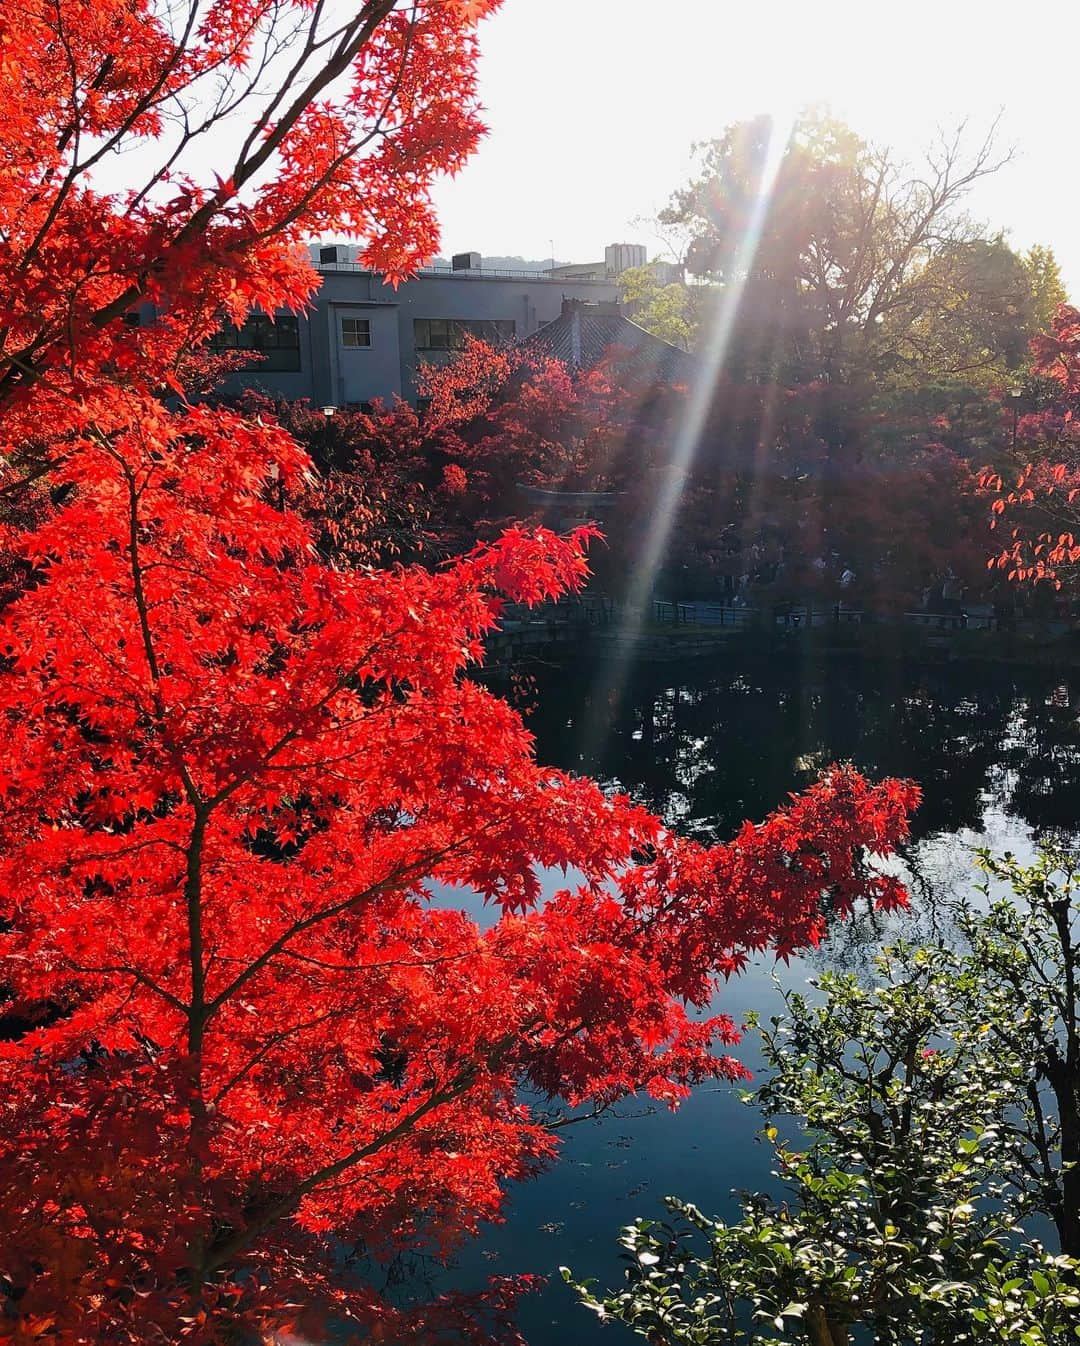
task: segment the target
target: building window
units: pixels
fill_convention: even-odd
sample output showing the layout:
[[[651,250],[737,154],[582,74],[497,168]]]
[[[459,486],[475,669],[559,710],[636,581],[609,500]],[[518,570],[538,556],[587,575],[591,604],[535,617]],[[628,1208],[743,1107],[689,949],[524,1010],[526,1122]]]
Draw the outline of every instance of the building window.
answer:
[[[472,337],[492,345],[497,345],[513,341],[516,334],[516,323],[512,320],[490,319],[437,319],[414,319],[414,346],[419,351],[449,351],[463,349],[467,337]]]
[[[342,317],[341,322],[341,337],[343,346],[349,348],[370,348],[372,344],[370,320],[348,317]]]
[[[301,370],[298,317],[290,315],[280,316],[275,319],[263,314],[251,314],[241,327],[225,323],[210,341],[209,347],[214,352],[249,351],[264,357],[241,366],[241,371],[294,372]]]

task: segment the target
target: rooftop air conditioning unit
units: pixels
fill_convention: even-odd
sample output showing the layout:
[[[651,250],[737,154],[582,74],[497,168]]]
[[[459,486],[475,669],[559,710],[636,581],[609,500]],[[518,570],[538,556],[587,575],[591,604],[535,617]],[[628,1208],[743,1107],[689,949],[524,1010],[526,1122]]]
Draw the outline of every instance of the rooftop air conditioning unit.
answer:
[[[337,244],[322,245],[314,243],[311,247],[312,260],[319,266],[347,264],[356,262],[358,249],[355,245]]]

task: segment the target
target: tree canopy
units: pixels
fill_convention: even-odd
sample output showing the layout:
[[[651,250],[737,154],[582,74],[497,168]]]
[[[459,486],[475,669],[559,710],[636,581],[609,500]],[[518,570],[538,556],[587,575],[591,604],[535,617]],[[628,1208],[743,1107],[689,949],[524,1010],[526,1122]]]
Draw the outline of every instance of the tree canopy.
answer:
[[[711,849],[678,839],[633,801],[538,763],[521,718],[470,676],[506,600],[535,604],[581,586],[591,533],[513,527],[445,567],[373,569],[361,554],[329,563],[307,492],[313,459],[279,424],[200,400],[208,365],[198,352],[223,318],[305,304],[319,281],[298,243],[314,230],[358,235],[366,263],[400,277],[436,247],[431,180],[458,168],[477,141],[476,22],[495,6],[483,0],[370,0],[352,14],[292,0],[193,0],[178,7],[60,0],[55,6],[6,8],[0,137],[0,436],[5,605],[0,615],[0,981],[4,1010],[0,1065],[0,1338],[14,1342],[229,1345],[336,1329],[366,1341],[515,1341],[511,1305],[523,1286],[496,1280],[479,1304],[450,1295],[414,1314],[356,1273],[357,1256],[421,1249],[440,1255],[502,1207],[505,1186],[554,1156],[553,1132],[520,1090],[587,1115],[636,1090],[674,1106],[697,1079],[740,1076],[735,1017],[705,1007],[758,947],[785,952],[820,937],[829,908],[904,901],[902,885],[865,858],[891,853],[904,836],[917,788],[836,768],[783,810]],[[142,182],[108,192],[94,173],[112,155],[137,145]],[[483,928],[453,898],[463,890],[490,906]],[[233,147],[214,173],[201,153],[210,143]],[[155,321],[129,321],[148,299]]]
[[[1010,156],[995,151],[993,131],[974,145],[964,125],[929,148],[922,163],[907,166],[890,150],[864,141],[844,123],[810,112],[789,130],[764,117],[730,126],[720,138],[700,146],[698,175],[675,195],[659,218],[687,238],[686,261],[691,274],[719,283],[722,296],[739,290],[741,340],[757,348],[756,360],[770,357],[805,375],[839,377],[854,369],[879,373],[914,370],[936,376],[1018,366],[1025,358],[1027,341],[1046,317],[1048,297],[1057,284],[1051,255],[1042,249],[1027,262],[965,213],[964,203],[973,185],[1002,166]]]
[[[1059,1346],[1074,1340],[1080,1323],[1080,1203],[1076,1200],[1080,1062],[1077,871],[1074,856],[1042,854],[1032,866],[982,853],[981,866],[1008,891],[986,892],[986,908],[966,907],[957,914],[958,947],[898,945],[877,955],[869,979],[829,970],[813,982],[813,995],[787,993],[784,1011],[761,1029],[767,1075],[751,1100],[763,1112],[780,1192],[745,1194],[737,1221],[714,1220],[686,1201],[670,1199],[671,1221],[638,1220],[622,1234],[628,1262],[625,1288],[607,1296],[576,1286],[594,1313],[626,1323],[656,1346],[699,1346],[722,1342],[840,1346],[868,1335],[883,1346],[995,1343]],[[1051,1223],[1062,1252],[1050,1252],[1035,1240],[1041,1221]]]

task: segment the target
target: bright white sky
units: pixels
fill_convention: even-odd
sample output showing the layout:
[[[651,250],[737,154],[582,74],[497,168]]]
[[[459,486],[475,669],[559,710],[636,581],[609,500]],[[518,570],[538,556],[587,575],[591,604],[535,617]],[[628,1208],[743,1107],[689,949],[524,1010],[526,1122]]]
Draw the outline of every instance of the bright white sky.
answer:
[[[1014,248],[1041,242],[1053,247],[1074,297],[1080,299],[1080,179],[1077,174],[1075,54],[1080,43],[1079,0],[1043,0],[1023,6],[990,0],[673,0],[505,0],[505,8],[482,26],[482,91],[491,133],[465,172],[437,189],[444,253],[467,250],[541,258],[553,251],[562,260],[593,260],[612,241],[641,241],[654,253],[661,245],[635,217],[653,215],[687,174],[690,142],[713,137],[730,122],[761,112],[786,112],[808,103],[824,103],[861,134],[914,157],[938,127],[967,116],[976,135],[1003,109],[1000,145],[1016,147],[1015,160],[971,194],[970,213],[1005,229]]]

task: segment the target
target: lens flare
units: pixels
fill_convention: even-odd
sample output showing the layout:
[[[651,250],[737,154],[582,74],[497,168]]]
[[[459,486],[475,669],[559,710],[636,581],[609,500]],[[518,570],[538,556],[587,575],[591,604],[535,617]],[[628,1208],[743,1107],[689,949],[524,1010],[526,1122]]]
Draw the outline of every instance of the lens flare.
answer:
[[[726,362],[747,281],[751,274],[769,212],[772,196],[796,119],[794,112],[771,116],[769,138],[750,214],[743,234],[735,243],[734,256],[723,294],[715,308],[699,359],[699,367],[688,391],[684,413],[676,432],[669,464],[630,584],[613,662],[607,666],[605,680],[607,705],[616,705],[633,656],[633,645],[649,613],[654,582],[663,559],[687,481],[712,406],[716,384]],[[598,721],[585,729],[581,755],[586,767],[603,731]]]
[[[672,458],[643,547],[635,578],[630,591],[629,620],[640,623],[663,554],[712,403],[714,387],[726,360],[748,275],[752,269],[768,213],[773,190],[793,126],[793,119],[773,120],[756,196],[746,230],[737,244],[729,281],[716,308],[701,356],[701,366],[689,392],[685,411],[674,441]]]

